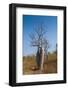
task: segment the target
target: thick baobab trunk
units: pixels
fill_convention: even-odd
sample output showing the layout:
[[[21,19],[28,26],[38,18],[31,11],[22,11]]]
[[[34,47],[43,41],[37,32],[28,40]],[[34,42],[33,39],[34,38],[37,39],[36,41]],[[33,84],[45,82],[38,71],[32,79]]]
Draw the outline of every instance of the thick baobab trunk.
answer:
[[[44,48],[40,47],[40,49],[39,47],[36,55],[36,59],[37,67],[41,70],[43,70],[44,58]]]
[[[42,48],[41,57],[41,63],[40,67],[41,71],[43,71],[44,59],[44,48]]]

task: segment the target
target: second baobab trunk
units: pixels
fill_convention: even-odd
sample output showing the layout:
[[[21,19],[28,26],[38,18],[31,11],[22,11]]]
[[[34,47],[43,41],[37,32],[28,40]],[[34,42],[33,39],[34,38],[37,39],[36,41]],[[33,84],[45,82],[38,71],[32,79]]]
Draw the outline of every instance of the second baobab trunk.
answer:
[[[44,48],[42,46],[41,57],[41,62],[40,67],[41,71],[43,71],[44,65]]]

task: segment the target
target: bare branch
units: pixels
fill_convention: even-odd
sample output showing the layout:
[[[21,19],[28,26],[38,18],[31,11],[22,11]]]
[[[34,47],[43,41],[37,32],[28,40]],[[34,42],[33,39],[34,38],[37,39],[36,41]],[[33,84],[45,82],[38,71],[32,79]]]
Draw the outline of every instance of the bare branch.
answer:
[[[45,38],[47,37],[44,37],[47,31],[45,29],[43,25],[44,24],[41,24],[36,27],[34,27],[34,32],[30,34],[31,44],[33,46],[38,46],[36,47],[42,46],[40,47],[44,46],[45,49],[48,49],[49,48],[49,44],[47,39]]]

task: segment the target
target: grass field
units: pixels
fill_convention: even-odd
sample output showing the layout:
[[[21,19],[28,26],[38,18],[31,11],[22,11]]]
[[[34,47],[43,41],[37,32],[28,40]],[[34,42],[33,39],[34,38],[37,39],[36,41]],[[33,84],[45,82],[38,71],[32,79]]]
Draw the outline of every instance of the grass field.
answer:
[[[57,56],[54,52],[53,54],[48,54],[48,60],[45,60],[44,64],[44,68],[42,72],[39,70],[32,70],[32,67],[37,67],[35,59],[35,56],[31,56],[23,57],[22,62],[22,72],[24,75],[37,74],[47,74],[51,73],[49,74],[53,73],[57,73]]]

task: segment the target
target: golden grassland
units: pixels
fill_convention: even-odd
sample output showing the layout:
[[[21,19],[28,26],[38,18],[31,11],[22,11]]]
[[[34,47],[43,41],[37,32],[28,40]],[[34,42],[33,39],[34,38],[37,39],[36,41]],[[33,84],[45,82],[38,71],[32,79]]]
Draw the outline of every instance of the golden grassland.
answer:
[[[46,74],[57,73],[57,54],[55,53],[51,53],[53,54],[48,54],[48,60],[45,60],[44,64],[44,68],[42,72],[39,70],[34,70],[36,71],[32,70],[32,67],[36,67],[37,65],[36,64],[36,60],[34,55],[30,56],[25,56],[27,57],[24,56],[22,60],[22,74],[26,75],[35,74]]]

